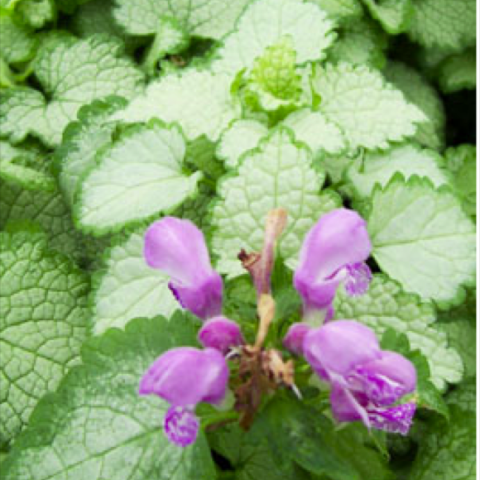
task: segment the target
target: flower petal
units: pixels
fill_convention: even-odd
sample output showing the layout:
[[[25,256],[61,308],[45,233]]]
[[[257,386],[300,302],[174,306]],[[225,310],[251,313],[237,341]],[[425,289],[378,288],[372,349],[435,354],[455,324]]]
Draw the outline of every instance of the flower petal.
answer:
[[[199,420],[190,408],[178,406],[172,406],[167,412],[164,419],[164,431],[169,441],[181,447],[185,447],[195,442],[197,437],[200,423]]]
[[[153,268],[159,269],[171,276],[170,288],[182,307],[190,311],[202,319],[210,318],[221,314],[222,304],[223,283],[219,274],[212,269],[208,252],[202,232],[191,221],[170,217],[166,217],[154,223],[149,227],[145,235],[144,254],[147,264]]]
[[[399,433],[403,435],[407,435],[412,423],[413,417],[416,410],[416,404],[412,402],[389,408],[368,409],[368,416],[372,426],[377,429],[393,433]]]
[[[294,286],[301,296],[304,304],[304,315],[310,316],[312,310],[326,310],[333,302],[338,287],[341,282],[341,278],[339,277],[315,283],[306,277],[304,278],[300,275],[296,275],[294,279]]]
[[[365,409],[357,400],[348,389],[338,384],[334,384],[330,396],[332,411],[335,419],[339,422],[348,422],[360,420],[368,427],[370,427],[367,411]]]
[[[360,296],[366,293],[367,290],[372,279],[372,274],[370,269],[366,263],[360,262],[353,264],[349,264],[345,266],[346,277],[344,281],[344,285],[346,292],[349,296]]]
[[[183,286],[170,281],[169,287],[172,292],[181,306],[200,318],[204,320],[220,315],[222,308],[223,284],[221,277],[213,270],[210,276],[203,281],[190,286]]]
[[[347,376],[357,366],[380,357],[380,348],[374,332],[369,328],[353,320],[337,320],[326,324],[319,328],[310,330],[304,339],[304,354],[306,359],[315,371],[320,375],[324,372],[331,378],[338,376]]]
[[[312,329],[309,325],[305,323],[295,323],[290,326],[288,331],[283,340],[283,346],[293,353],[297,355],[303,355],[303,344],[306,334]]]
[[[218,403],[222,401],[225,395],[229,372],[225,359],[219,351],[212,349],[201,350],[189,347],[180,347],[168,351],[155,360],[141,379],[139,390],[140,395],[155,394],[174,405],[181,406],[192,406],[202,401],[212,403]]]
[[[200,330],[198,334],[198,341],[205,347],[213,348],[223,353],[224,355],[227,354],[231,347],[244,344],[244,339],[239,326],[236,322],[224,317],[216,317],[207,321]]]
[[[364,262],[369,256],[371,249],[371,244],[368,234],[365,220],[354,211],[341,208],[332,211],[324,215],[308,233],[301,249],[299,265],[295,272],[294,279],[294,286],[301,295],[306,308],[325,308],[332,303],[338,286],[348,275],[347,266],[353,265]]]
[[[203,234],[191,221],[173,217],[166,217],[152,224],[147,230],[145,235],[144,254],[147,263],[150,267],[160,269],[169,275],[176,284],[191,285],[198,282],[202,282],[205,278],[210,276],[212,269],[208,252]]]
[[[354,376],[361,383],[361,388],[373,403],[380,406],[387,406],[394,403],[406,394],[414,391],[416,387],[416,370],[412,363],[407,359],[396,352],[382,351],[380,357],[357,367]]]
[[[369,256],[371,249],[371,244],[366,227],[366,221],[353,210],[340,208],[323,215],[307,235],[301,249],[299,265],[294,276],[315,282],[329,278],[343,266],[365,261]]]
[[[333,416],[338,422],[350,422],[360,420],[364,423],[367,428],[371,427],[393,433],[399,433],[406,435],[411,427],[412,421],[416,408],[416,404],[412,402],[389,408],[373,407],[362,405],[366,400],[353,395],[348,389],[338,385],[334,385],[330,396]]]

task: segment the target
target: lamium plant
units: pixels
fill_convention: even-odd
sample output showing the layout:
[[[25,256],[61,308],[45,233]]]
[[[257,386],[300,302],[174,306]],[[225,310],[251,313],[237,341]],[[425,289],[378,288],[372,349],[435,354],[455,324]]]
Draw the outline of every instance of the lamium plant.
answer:
[[[225,397],[229,376],[226,359],[235,364],[237,377],[230,378],[235,397],[234,409],[239,413],[239,426],[249,429],[265,395],[272,395],[280,386],[292,389],[301,401],[303,396],[295,384],[293,359],[284,361],[281,351],[264,343],[275,315],[275,302],[270,282],[274,261],[275,243],[286,226],[287,212],[281,208],[270,211],[267,218],[262,252],[240,252],[239,259],[250,274],[257,293],[258,330],[253,344],[246,344],[239,326],[228,318],[217,316],[221,308],[222,288],[221,277],[212,269],[203,234],[190,221],[167,217],[155,223],[146,230],[144,251],[145,259],[149,266],[163,270],[172,278],[170,288],[181,305],[207,322],[199,330],[198,339],[204,350],[180,347],[165,352],[147,369],[140,382],[139,394],[155,394],[172,404],[164,419],[164,431],[170,441],[183,448],[195,441],[200,423],[193,411],[198,402],[219,404]],[[330,321],[333,314],[332,306],[337,288],[343,283],[346,293],[353,297],[366,293],[372,274],[366,263],[371,247],[365,221],[354,212],[338,208],[321,217],[306,236],[294,278],[295,287],[304,299],[303,316],[308,324],[292,324],[283,342],[286,348],[305,357],[315,374],[330,384],[333,415],[339,423],[360,420],[368,427],[407,435],[417,405],[414,400],[397,404],[405,395],[413,393],[416,387],[416,373],[414,365],[399,353],[381,350],[375,332],[354,320]]]
[[[0,480],[474,480],[476,467],[476,191],[476,0],[0,0]]]

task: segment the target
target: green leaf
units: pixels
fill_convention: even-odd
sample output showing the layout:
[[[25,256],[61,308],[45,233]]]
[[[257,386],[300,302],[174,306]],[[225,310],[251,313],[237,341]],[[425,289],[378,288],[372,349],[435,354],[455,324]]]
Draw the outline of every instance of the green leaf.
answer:
[[[367,430],[362,423],[354,422],[356,423],[344,424],[342,428],[331,433],[331,441],[335,446],[336,450],[345,462],[349,463],[358,473],[362,480],[391,480],[394,478],[388,469],[387,458],[380,454],[374,440],[375,433]]]
[[[40,172],[34,170],[17,164],[0,159],[0,177],[8,181],[16,184],[24,188],[34,190],[38,190],[51,191],[55,189],[55,182],[53,178]]]
[[[57,14],[56,8],[54,0],[20,0],[16,6],[16,11],[22,18],[25,23],[36,29],[42,28],[46,23],[55,19]]]
[[[447,335],[449,343],[453,347],[459,352],[463,362],[465,370],[465,377],[474,377],[476,373],[476,329],[469,319],[465,318],[459,318],[455,315],[451,317],[449,313],[445,313],[442,317],[446,320],[438,325],[439,329],[443,330]]]
[[[72,37],[64,35],[52,38],[44,44],[38,53],[34,63],[34,73],[46,95],[35,89],[29,87],[12,89],[7,92],[0,108],[1,136],[10,138],[13,143],[18,143],[30,135],[38,136],[47,146],[57,146],[60,142],[62,133],[67,124],[74,119],[81,105],[104,96],[117,94],[129,98],[138,92],[143,79],[139,71],[134,67],[133,62],[122,56],[122,43],[111,37],[100,35],[90,37],[84,40],[76,40]]]
[[[36,408],[28,430],[18,440],[8,458],[2,465],[3,480],[55,480],[87,478],[91,480],[145,480],[212,480],[215,476],[214,466],[204,437],[201,433],[196,443],[186,448],[179,448],[168,441],[162,431],[163,415],[168,407],[167,403],[154,396],[140,397],[137,392],[139,381],[146,368],[162,353],[175,346],[195,344],[195,336],[190,321],[181,315],[176,315],[169,322],[162,318],[150,320],[142,319],[131,322],[124,333],[113,328],[103,336],[94,338],[87,342],[82,350],[83,365],[72,370],[54,395],[49,396]]]
[[[340,23],[348,23],[355,21],[363,16],[363,10],[359,0],[310,0],[311,2],[316,4],[329,15],[328,16],[336,20]]]
[[[12,12],[14,9],[19,0],[0,0],[0,7],[10,12]]]
[[[4,444],[12,440],[26,424],[34,407],[42,396],[49,392],[54,391],[67,370],[79,361],[80,347],[86,336],[87,329],[86,303],[89,284],[87,276],[74,267],[65,256],[55,253],[47,252],[44,235],[27,230],[12,233],[0,232],[0,281],[2,286],[0,296],[0,338],[1,391],[0,398],[0,443]]]
[[[302,321],[302,301],[300,295],[293,287],[293,278],[292,272],[288,269],[289,277],[289,281],[287,285],[277,286],[274,282],[273,289],[276,306],[275,307],[275,317],[274,321],[278,321],[283,323],[283,326],[286,326],[285,319],[289,323],[298,322]],[[281,328],[277,328],[277,336],[280,329]]]
[[[128,235],[126,239],[120,240],[106,252],[103,268],[95,276],[93,281],[92,294],[90,299],[94,334],[99,335],[105,332],[108,328],[114,327],[123,329],[129,320],[138,317],[153,317],[160,314],[168,318],[180,306],[168,287],[170,278],[160,271],[147,266],[143,253],[144,233],[146,228],[142,227]]]
[[[423,301],[416,295],[403,292],[398,283],[381,274],[375,274],[368,291],[360,297],[349,297],[342,289],[338,292],[335,301],[336,308],[335,317],[356,319],[373,329],[380,338],[388,328],[406,335],[412,348],[420,351],[427,360],[431,373],[429,378],[436,387],[442,390],[446,387],[446,382],[455,383],[461,381],[463,370],[462,361],[458,352],[448,346],[447,337],[440,324],[435,322],[436,318],[434,306],[430,303]]]
[[[472,216],[476,215],[476,145],[463,144],[456,147],[450,147],[445,152],[445,163],[447,168],[452,172],[454,181],[454,187],[457,194],[462,200],[465,211]]]
[[[159,21],[162,16],[169,16],[177,19],[183,28],[193,36],[219,39],[232,30],[237,19],[250,0],[237,0],[233,2],[225,2],[221,0],[180,0],[173,3],[162,0],[116,0],[116,6],[114,14],[116,20],[128,33],[136,35],[149,35],[158,32]]]
[[[311,166],[311,154],[307,148],[293,140],[293,132],[281,126],[260,142],[259,147],[246,153],[236,174],[227,175],[220,183],[217,190],[220,198],[212,209],[212,224],[215,229],[212,242],[213,251],[219,257],[217,268],[231,278],[244,273],[237,256],[242,247],[248,251],[260,251],[263,242],[264,224],[267,213],[273,208],[282,207],[288,210],[288,224],[278,244],[278,253],[291,267],[295,262],[304,236],[317,219],[324,213],[338,206],[339,202],[337,196],[329,192],[319,195],[325,176],[323,172],[318,174]]]
[[[0,89],[5,88],[11,88],[15,86],[17,82],[17,76],[12,71],[6,62],[0,57]]]
[[[474,376],[471,376],[451,391],[450,391],[446,397],[447,404],[451,405],[455,405],[466,411],[475,412],[477,404],[476,399],[476,380]]]
[[[82,236],[82,250],[81,267],[91,272],[95,272],[103,267],[102,256],[111,245],[114,238],[111,234],[97,238],[92,236]]]
[[[226,172],[223,163],[215,157],[216,144],[210,141],[204,134],[188,144],[186,154],[186,164],[197,170],[201,170],[208,178],[204,181],[209,181],[214,182]]]
[[[414,10],[412,4],[412,0],[362,0],[368,9],[373,18],[377,19],[386,31],[391,34],[397,34],[405,31],[409,26]]]
[[[462,170],[466,164],[473,164],[476,157],[476,146],[471,144],[464,144],[455,147],[451,147],[446,150],[444,155],[445,159],[445,165],[455,176],[459,175]],[[467,192],[471,190],[471,188],[466,188]]]
[[[248,432],[243,431],[238,425],[228,425],[208,434],[209,443],[212,448],[221,455],[229,460],[232,465],[234,472],[234,478],[237,480],[308,480],[309,476],[292,462],[283,467],[279,465],[272,456],[266,440],[260,442],[255,437]]]
[[[448,52],[457,52],[468,46],[475,46],[476,36],[476,0],[414,0],[414,12],[408,32],[411,39],[426,47],[437,47]]]
[[[157,32],[154,39],[147,52],[144,60],[143,65],[147,73],[151,76],[155,74],[158,66],[158,62],[168,54],[177,54],[188,47],[189,41],[188,33],[181,25],[175,17],[161,17],[158,22]]]
[[[352,466],[344,458],[340,457],[331,442],[331,438],[333,427],[329,420],[314,409],[296,399],[277,397],[270,401],[265,409],[257,417],[252,429],[252,435],[258,439],[266,440],[278,465],[284,465],[288,462],[296,462],[303,468],[317,475],[325,474],[333,480],[357,480],[361,478]]]
[[[390,142],[399,141],[416,133],[416,124],[425,120],[423,113],[416,107],[406,102],[401,92],[386,84],[379,72],[365,67],[343,63],[338,65],[328,65],[324,68],[317,69],[312,79],[312,87],[321,98],[320,111],[331,121],[337,124],[345,135],[352,149],[359,147],[373,148],[388,148]]]
[[[472,90],[476,88],[476,53],[475,49],[470,49],[460,54],[451,56],[444,60],[439,68],[439,84],[442,91],[448,94],[456,92],[464,89],[468,89]]]
[[[389,62],[384,72],[386,79],[390,82],[402,92],[407,100],[416,106],[424,113],[426,120],[419,123],[417,132],[413,138],[423,145],[435,149],[440,150],[443,148],[445,140],[445,114],[443,104],[436,90],[417,72],[411,68],[399,62]]]
[[[74,228],[71,217],[71,213],[58,190],[50,192],[27,190],[15,185],[0,181],[0,226],[4,227],[7,223],[22,220],[38,223],[46,233],[48,239],[49,249],[54,249],[71,258],[78,259],[82,256],[81,246],[81,236]]]
[[[440,312],[440,319],[447,322],[454,318],[462,318],[468,320],[472,326],[476,326],[477,308],[477,294],[475,286],[474,288],[466,288],[466,297],[462,303],[457,306],[446,311]]]
[[[371,198],[371,209],[368,219],[368,228],[373,246],[373,255],[382,270],[392,278],[398,281],[407,292],[415,292],[425,299],[434,299],[442,308],[462,301],[462,285],[473,283],[475,274],[475,227],[469,217],[465,214],[459,201],[448,188],[435,189],[430,180],[413,177],[407,182],[398,173],[383,190],[375,188]]]
[[[428,77],[430,81],[436,80],[436,69],[441,63],[443,61],[450,56],[451,53],[442,49],[438,47],[431,47],[429,48],[418,46],[418,52],[417,57],[419,66],[424,74]]]
[[[349,166],[352,162],[354,157],[350,156],[352,155],[347,153],[346,154],[334,155],[322,155],[319,159],[319,163],[326,171],[327,175],[335,187],[340,189],[343,185],[344,177],[347,170]]]
[[[63,12],[67,14],[71,14],[74,13],[77,8],[82,5],[90,1],[91,0],[55,0],[58,8]]]
[[[242,331],[247,339],[255,337],[258,326],[257,311],[257,296],[256,291],[251,279],[250,275],[246,274],[227,281],[225,284],[225,289],[223,309],[224,314],[241,325]]]
[[[255,60],[246,87],[247,93],[245,94],[254,98],[249,101],[255,100],[259,104],[260,110],[274,111],[280,108],[294,108],[300,99],[301,89],[301,76],[296,70],[296,54],[291,36],[286,36],[279,39],[277,43],[265,48],[264,53]]]
[[[208,215],[209,210],[209,206],[214,196],[214,193],[209,185],[201,182],[199,184],[199,194],[194,198],[187,199],[173,214],[173,216],[188,219],[197,225],[205,234],[207,229],[210,225],[210,219]]]
[[[331,122],[320,112],[312,110],[309,108],[305,108],[296,111],[289,115],[282,123],[284,125],[289,128],[294,132],[296,139],[308,145],[312,151],[315,157],[324,153],[335,155],[341,153],[346,147],[346,141],[341,131],[335,124]]]
[[[83,106],[78,113],[78,120],[69,124],[64,132],[62,142],[55,152],[55,168],[59,170],[58,181],[67,204],[72,207],[77,197],[81,181],[87,171],[96,165],[96,154],[112,143],[112,137],[117,123],[109,121],[113,112],[125,107],[126,102],[118,97],[112,97],[104,101],[96,100],[89,105]]]
[[[27,143],[22,145],[14,146],[5,141],[0,140],[0,157],[2,161],[9,162],[13,162],[18,159],[23,159],[25,164],[31,165],[36,163],[40,171],[45,166],[41,158],[45,156],[45,152],[36,144],[33,143],[29,144]]]
[[[132,37],[125,32],[115,21],[113,16],[114,0],[91,0],[85,4],[80,6],[71,18],[71,28],[75,34],[81,37],[86,37],[101,33],[121,38],[124,42],[126,51],[128,52],[133,50],[144,43],[144,39]]]
[[[334,41],[335,35],[332,31],[334,23],[328,19],[323,11],[312,3],[305,3],[300,0],[264,0],[252,2],[248,7],[237,23],[237,29],[225,38],[223,46],[217,51],[217,58],[212,65],[212,69],[216,72],[226,72],[234,74],[244,69],[250,69],[253,65],[255,59],[261,56],[266,48],[275,44],[283,37],[290,36],[296,53],[296,62],[300,64],[323,59],[326,51]],[[256,34],[261,31],[261,35]]]
[[[409,479],[414,480],[476,480],[476,418],[475,411],[463,409],[456,405],[450,405],[450,422],[446,422],[441,418],[437,418],[432,421],[427,431],[422,437],[417,455],[412,467]]]
[[[12,64],[24,62],[32,59],[35,53],[37,45],[37,41],[28,27],[24,26],[17,17],[1,11],[0,16],[0,57],[8,64]]]
[[[375,185],[386,186],[397,171],[407,179],[414,175],[421,177],[426,177],[437,187],[451,183],[451,177],[443,167],[443,161],[439,154],[432,150],[422,149],[413,144],[398,145],[384,151],[369,152],[356,158],[347,171],[347,178],[352,185],[356,195],[362,198],[370,196]]]
[[[373,22],[366,19],[359,19],[344,27],[339,33],[339,37],[330,50],[328,56],[328,60],[333,63],[346,62],[359,65],[365,64],[372,67],[382,69],[386,62],[385,51],[388,43],[387,38],[383,31]]]
[[[165,75],[157,81],[151,82],[143,94],[137,97],[128,105],[126,109],[114,115],[114,119],[129,122],[144,122],[154,117],[159,118],[168,123],[175,122],[179,123],[189,140],[193,140],[199,136],[205,135],[213,141],[217,140],[230,121],[240,116],[240,104],[230,95],[230,87],[233,80],[230,75],[215,75],[207,71],[201,71],[193,69],[184,70],[180,75],[174,73]]]
[[[54,178],[50,175],[43,172],[39,169],[32,168],[36,163],[41,169],[42,163],[38,158],[43,154],[22,148],[14,147],[8,143],[0,140],[0,177],[7,181],[29,190],[34,190],[53,191],[57,187]]]
[[[114,231],[147,218],[161,211],[170,211],[196,192],[198,179],[202,176],[200,172],[188,176],[183,171],[183,162],[185,154],[185,140],[179,128],[174,126],[168,128],[155,119],[145,126],[136,125],[126,130],[117,138],[115,142],[98,157],[98,165],[88,173],[81,184],[78,201],[74,211],[75,219],[83,230],[100,234]]]
[[[249,150],[256,148],[261,138],[267,135],[268,131],[268,127],[258,121],[247,119],[242,119],[234,122],[221,136],[217,149],[217,156],[225,161],[226,166],[232,169],[238,167],[242,155]]]
[[[341,153],[345,148],[346,143],[341,131],[336,125],[330,122],[319,111],[314,111],[309,108],[304,108],[296,111],[287,116],[281,124],[292,130],[298,140],[308,145],[316,157],[324,153],[335,154]],[[217,155],[224,160],[227,166],[236,169],[243,154],[247,151],[257,147],[260,139],[267,135],[268,129],[265,125],[257,121],[248,119],[235,121],[222,135],[217,150]]]
[[[418,350],[412,350],[409,340],[405,334],[401,334],[390,328],[388,328],[384,333],[381,340],[381,347],[385,350],[394,351],[399,353],[411,361],[415,368],[417,376],[416,389],[413,399],[419,407],[425,408],[433,411],[441,415],[447,420],[449,416],[448,408],[440,392],[432,382],[432,378],[428,362],[425,356]]]

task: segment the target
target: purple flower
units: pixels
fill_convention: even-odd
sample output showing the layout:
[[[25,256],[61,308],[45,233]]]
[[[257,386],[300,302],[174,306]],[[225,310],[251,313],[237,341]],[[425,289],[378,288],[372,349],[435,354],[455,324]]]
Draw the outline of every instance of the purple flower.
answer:
[[[203,325],[198,334],[198,340],[205,348],[213,348],[223,353],[224,355],[227,354],[231,347],[242,345],[245,343],[239,325],[233,321],[225,317],[220,317],[211,318]]]
[[[293,353],[297,355],[303,355],[303,344],[305,337],[312,327],[305,323],[295,323],[290,326],[288,331],[283,340],[283,346]]]
[[[359,323],[351,320],[339,320],[311,330],[305,336],[303,343],[304,356],[317,374],[332,385],[331,398],[332,410],[336,419],[341,422],[361,420],[368,428],[372,427],[391,432],[408,433],[416,407],[415,403],[411,402],[399,405],[393,405],[406,394],[413,392],[416,387],[416,372],[412,363],[398,353],[381,350],[373,330]]]
[[[225,396],[229,373],[227,364],[223,356],[219,351],[209,348],[202,350],[189,347],[180,347],[168,351],[155,360],[140,380],[139,395],[155,394],[172,404],[165,416],[164,423],[164,430],[167,437],[172,443],[184,447],[194,442],[197,436],[200,422],[194,413],[195,406],[201,402],[216,404],[220,403]]]
[[[300,254],[300,261],[294,277],[294,286],[303,298],[304,308],[304,316],[307,320],[320,311],[325,317],[333,301],[339,284],[343,282],[347,294],[353,296],[365,294],[372,276],[369,267],[364,263],[370,254],[371,244],[368,234],[365,221],[354,211],[340,208],[323,215],[306,236]]]
[[[303,355],[303,342],[306,335],[313,327],[308,323],[298,322],[291,325],[284,338],[283,343],[284,347],[293,353],[297,355]],[[330,305],[323,314],[324,322],[328,322],[333,318],[334,314],[334,310],[332,305]]]
[[[150,267],[162,270],[171,277],[170,288],[181,305],[204,320],[221,314],[223,284],[220,275],[212,269],[208,252],[202,232],[191,221],[170,217],[166,217],[154,223],[149,227],[145,235],[144,254],[147,263]]]

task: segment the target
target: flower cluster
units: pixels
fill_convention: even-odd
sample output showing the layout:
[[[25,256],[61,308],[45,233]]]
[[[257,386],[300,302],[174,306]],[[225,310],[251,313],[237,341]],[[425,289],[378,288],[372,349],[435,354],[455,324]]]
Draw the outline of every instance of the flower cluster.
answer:
[[[163,271],[171,277],[169,287],[181,306],[202,319],[204,323],[198,334],[198,339],[205,350],[185,347],[172,349],[159,357],[150,367],[142,378],[139,391],[140,395],[155,394],[169,402],[171,406],[165,417],[164,430],[169,440],[180,446],[187,446],[195,441],[200,424],[194,413],[195,406],[201,402],[216,404],[222,401],[225,395],[229,376],[228,367],[224,356],[232,346],[241,345],[244,341],[238,324],[221,316],[223,284],[221,276],[213,270],[203,234],[191,221],[170,217],[166,217],[150,226],[145,235],[144,252],[145,260],[149,266]]]
[[[292,325],[283,341],[284,347],[296,355],[303,356],[317,375],[331,386],[331,404],[334,417],[340,422],[361,421],[368,427],[406,434],[410,427],[416,406],[414,402],[398,403],[401,398],[416,389],[416,372],[411,362],[395,352],[382,351],[373,330],[353,320],[332,320],[334,315],[333,302],[337,290],[342,284],[347,294],[353,296],[362,295],[368,288],[372,275],[366,262],[372,249],[365,222],[356,212],[341,208],[322,216],[306,237],[301,251],[299,264],[294,276],[294,286],[303,299],[303,321]],[[188,220],[166,217],[150,226],[145,237],[144,255],[148,265],[166,272],[171,277],[170,288],[181,306],[205,321],[197,336],[203,349],[184,347],[172,349],[159,357],[144,374],[140,384],[139,394],[156,394],[171,404],[164,421],[164,430],[169,440],[183,447],[195,441],[200,423],[193,410],[200,401],[218,405],[225,397],[229,378],[226,356],[233,352],[244,352],[246,361],[240,361],[240,371],[256,363],[260,376],[264,371],[269,379],[277,372],[283,385],[293,386],[293,365],[291,361],[284,363],[279,352],[263,350],[263,342],[273,317],[274,302],[270,294],[270,279],[275,241],[285,226],[286,216],[277,211],[267,219],[264,247],[261,253],[241,254],[239,258],[250,273],[257,289],[260,323],[255,345],[247,345],[237,323],[221,315],[223,286],[221,276],[213,270],[202,232]],[[248,398],[248,385],[242,389],[242,399]]]
[[[409,430],[416,405],[412,402],[395,406],[391,406],[407,393],[413,392],[416,386],[416,372],[411,362],[395,352],[382,351],[372,330],[357,322],[350,320],[339,320],[309,331],[305,337],[303,344],[305,358],[319,377],[331,384],[331,403],[334,416],[340,422],[362,420],[367,427],[373,427],[391,432],[406,434]]]

